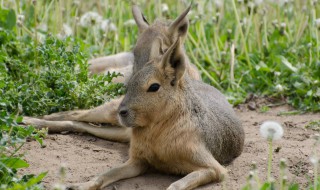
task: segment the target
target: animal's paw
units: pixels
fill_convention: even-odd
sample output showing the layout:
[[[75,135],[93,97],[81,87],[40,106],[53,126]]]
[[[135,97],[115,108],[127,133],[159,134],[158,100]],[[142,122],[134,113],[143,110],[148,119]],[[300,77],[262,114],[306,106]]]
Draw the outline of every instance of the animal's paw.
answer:
[[[180,189],[179,185],[172,183],[174,184],[172,184],[166,189],[169,190],[181,190],[181,187]]]
[[[94,182],[90,181],[89,182],[83,183],[79,183],[71,184],[67,185],[67,186],[66,190],[97,190],[98,188],[98,187]]]
[[[222,167],[220,170],[221,171],[217,173],[219,173],[218,177],[218,181],[220,182],[225,180],[228,176],[228,170]]]
[[[22,122],[20,123],[27,125],[38,125],[40,123],[40,119],[29,117],[24,116]]]

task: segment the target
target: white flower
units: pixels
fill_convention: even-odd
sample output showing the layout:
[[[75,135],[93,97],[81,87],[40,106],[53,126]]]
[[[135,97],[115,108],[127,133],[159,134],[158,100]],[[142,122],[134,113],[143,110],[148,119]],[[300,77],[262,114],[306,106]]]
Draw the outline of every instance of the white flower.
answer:
[[[265,138],[269,140],[276,140],[281,139],[282,135],[283,137],[283,132],[284,132],[282,127],[279,123],[272,121],[267,121],[263,123],[260,128],[260,134]]]
[[[318,165],[319,161],[319,158],[315,155],[314,155],[310,157],[310,162],[314,165]]]
[[[277,84],[275,88],[278,92],[282,92],[284,89],[282,85],[281,84]]]
[[[21,14],[20,13],[17,17],[18,20],[22,22],[24,22],[25,18],[25,16]]]
[[[63,27],[61,31],[57,36],[59,39],[62,39],[72,35],[73,32],[70,26],[66,24],[63,24]]]
[[[57,183],[53,185],[53,190],[66,190],[67,189],[65,185],[58,183]]]
[[[115,24],[114,23],[110,23],[109,25],[110,29],[110,31],[112,31],[116,32],[117,30],[117,28]]]
[[[80,1],[78,0],[74,0],[73,3],[73,5],[78,6],[80,5]]]
[[[45,24],[43,23],[39,25],[38,24],[37,29],[43,32],[47,32],[48,28],[49,27]]]
[[[102,20],[102,18],[98,13],[94,12],[89,12],[85,13],[85,14],[81,16],[80,21],[80,25],[83,27],[88,27],[100,24]]]
[[[44,43],[46,39],[46,35],[42,33],[38,32],[37,31],[37,36],[38,40],[40,43]]]
[[[63,29],[66,36],[71,36],[73,32],[70,26],[66,24],[63,24]]]
[[[286,28],[286,23],[282,22],[280,25],[281,28]]]
[[[276,76],[280,76],[281,74],[281,72],[279,72],[275,71],[274,74]]]
[[[105,31],[109,30],[109,26],[110,20],[106,19],[102,21],[100,25],[100,29],[104,31]]]
[[[318,18],[315,20],[315,24],[317,28],[320,28],[320,18]]]
[[[164,4],[161,4],[161,8],[162,12],[168,12],[169,10],[169,8],[167,4],[166,3],[162,3]]]
[[[117,28],[114,23],[113,24],[110,20],[106,19],[102,21],[100,25],[100,29],[105,32],[110,31],[115,31],[113,32],[117,31]]]
[[[263,3],[263,0],[255,0],[255,5],[257,5],[257,6]]]
[[[134,19],[128,19],[130,20],[125,21],[123,25],[126,26],[134,26],[136,24]]]
[[[223,5],[223,1],[221,0],[215,0],[214,2],[217,8],[221,8]]]
[[[288,0],[269,0],[269,2],[274,3],[276,3],[280,5],[280,6],[284,6],[283,5],[288,3],[290,1]]]

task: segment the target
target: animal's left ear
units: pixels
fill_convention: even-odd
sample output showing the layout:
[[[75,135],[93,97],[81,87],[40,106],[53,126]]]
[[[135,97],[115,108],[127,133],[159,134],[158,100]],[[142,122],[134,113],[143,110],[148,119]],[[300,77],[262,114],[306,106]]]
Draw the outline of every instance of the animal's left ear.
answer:
[[[187,18],[187,14],[188,14],[190,10],[192,5],[190,5],[184,12],[171,23],[168,29],[168,31],[171,36],[171,40],[174,40],[178,38],[176,37],[180,37],[184,38],[187,34],[189,23],[188,19]]]
[[[139,33],[141,33],[149,27],[149,23],[148,22],[140,10],[138,6],[134,4],[132,7],[132,13],[135,21],[138,27],[139,31]]]
[[[179,37],[177,41],[169,48],[163,56],[162,63],[162,67],[164,70],[165,74],[171,78],[172,79],[171,84],[173,86],[177,84],[183,76],[185,72],[186,68],[186,61],[184,53],[181,46],[181,38]]]

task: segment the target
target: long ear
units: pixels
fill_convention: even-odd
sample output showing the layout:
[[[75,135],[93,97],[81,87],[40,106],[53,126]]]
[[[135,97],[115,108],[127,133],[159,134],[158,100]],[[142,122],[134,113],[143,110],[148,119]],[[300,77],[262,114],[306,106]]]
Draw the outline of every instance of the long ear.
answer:
[[[169,33],[172,37],[172,40],[175,40],[177,36],[178,37],[185,37],[187,33],[189,24],[187,17],[186,17],[191,8],[192,4],[182,13],[182,14],[171,23],[168,29]]]
[[[162,60],[162,66],[164,70],[165,73],[170,77],[172,77],[171,85],[174,86],[183,76],[186,69],[186,62],[184,53],[181,47],[181,38],[179,37],[175,43],[171,46],[163,56],[164,56]]]
[[[137,5],[133,5],[132,8],[132,13],[135,21],[139,29],[140,34],[141,33],[146,29],[148,28],[149,24],[148,22],[142,13]]]

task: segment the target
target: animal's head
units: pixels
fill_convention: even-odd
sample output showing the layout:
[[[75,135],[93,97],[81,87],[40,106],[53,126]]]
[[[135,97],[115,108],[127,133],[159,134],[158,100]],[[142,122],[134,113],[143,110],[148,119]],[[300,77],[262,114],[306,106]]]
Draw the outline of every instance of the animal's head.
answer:
[[[133,5],[132,12],[139,31],[139,35],[135,46],[133,51],[134,57],[134,64],[133,73],[140,69],[149,61],[159,56],[164,54],[169,47],[179,38],[183,41],[187,34],[189,22],[186,16],[190,10],[191,6],[190,6],[179,16],[172,22],[168,21],[166,22],[156,21],[150,25],[143,15],[139,9],[137,5]]]
[[[131,127],[145,127],[153,124],[158,123],[167,118],[170,117],[170,112],[174,110],[176,105],[180,101],[184,94],[185,73],[187,60],[185,56],[186,56],[181,46],[181,41],[179,37],[174,44],[163,54],[150,61],[141,69],[135,73],[130,80],[127,87],[127,92],[125,97],[120,105],[118,110],[120,121],[124,126]]]

